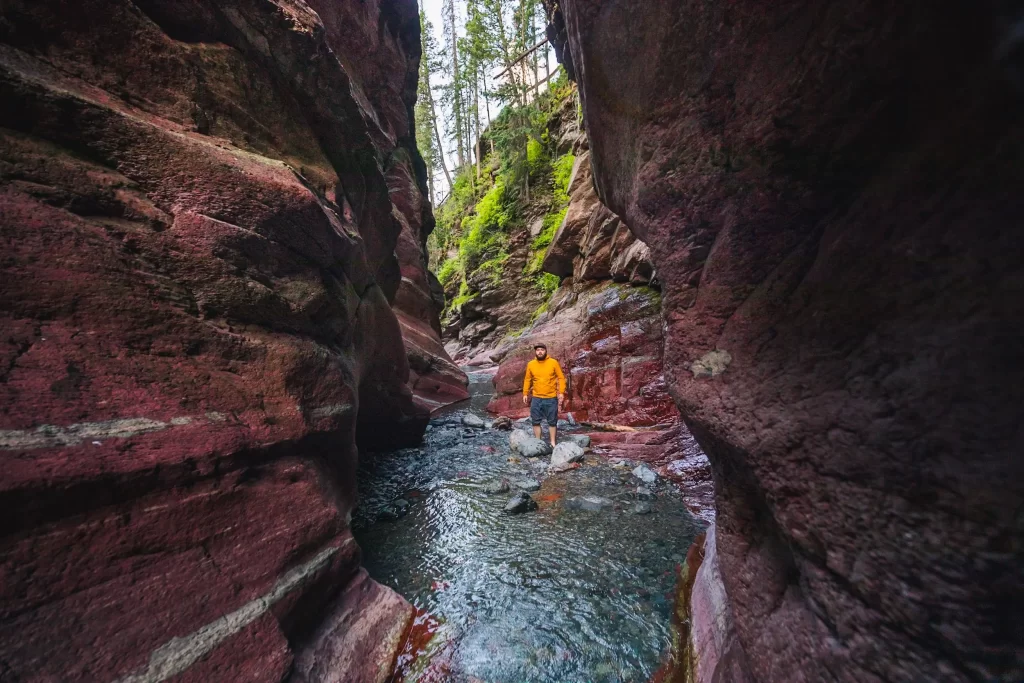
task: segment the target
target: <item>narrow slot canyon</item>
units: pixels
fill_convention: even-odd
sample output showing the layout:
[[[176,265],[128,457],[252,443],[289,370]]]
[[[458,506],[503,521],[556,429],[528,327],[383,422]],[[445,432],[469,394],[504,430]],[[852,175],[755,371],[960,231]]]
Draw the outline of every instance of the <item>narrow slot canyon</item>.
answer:
[[[703,683],[1024,681],[1024,431],[1024,267],[1020,224],[1024,211],[1024,4],[1013,2],[764,3],[678,0],[117,0],[2,0],[0,25],[0,682]]]

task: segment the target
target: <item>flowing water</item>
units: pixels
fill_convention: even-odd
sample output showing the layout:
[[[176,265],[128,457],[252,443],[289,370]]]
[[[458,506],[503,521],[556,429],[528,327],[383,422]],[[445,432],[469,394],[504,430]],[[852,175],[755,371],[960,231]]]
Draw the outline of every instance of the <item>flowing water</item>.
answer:
[[[489,683],[647,681],[669,647],[672,600],[678,567],[694,537],[705,525],[689,514],[678,492],[662,479],[656,486],[650,514],[637,514],[637,480],[627,468],[611,466],[615,460],[589,454],[582,468],[548,476],[545,460],[516,462],[508,447],[508,432],[464,427],[460,420],[467,411],[486,418],[483,408],[490,394],[489,376],[470,376],[473,399],[431,422],[422,447],[369,457],[360,476],[360,505],[352,522],[368,570],[375,579],[393,588],[434,618],[431,639],[417,658],[402,657],[404,681],[485,681]],[[516,516],[503,513],[503,506],[516,491],[515,482],[530,478],[543,482],[541,490],[532,494],[541,509]],[[578,509],[572,501],[582,496],[605,498],[605,507],[597,511]],[[503,477],[514,483],[510,493],[486,494],[484,486]]]

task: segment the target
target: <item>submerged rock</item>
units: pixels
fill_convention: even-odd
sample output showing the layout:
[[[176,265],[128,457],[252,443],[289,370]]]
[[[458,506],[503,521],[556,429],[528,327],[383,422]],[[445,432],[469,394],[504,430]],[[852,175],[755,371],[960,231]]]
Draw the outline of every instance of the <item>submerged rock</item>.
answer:
[[[610,509],[614,506],[614,501],[607,498],[595,496],[584,496],[568,499],[565,503],[566,509],[575,509],[595,512]]]
[[[505,513],[516,514],[537,510],[537,504],[528,493],[521,491],[508,501],[504,509]]]
[[[584,457],[584,453],[583,448],[576,444],[571,442],[563,442],[557,444],[553,450],[550,463],[551,467],[558,468],[571,463],[582,461]]]
[[[537,438],[521,430],[517,430],[512,432],[509,440],[512,451],[520,454],[525,457],[537,457],[548,454],[552,452],[550,445],[545,441]]]
[[[491,482],[483,487],[483,491],[488,494],[494,494],[505,493],[510,490],[510,482],[506,479],[502,479],[498,481]]]
[[[481,429],[486,427],[485,421],[481,418],[471,413],[468,413],[463,416],[461,421],[463,425],[474,428]]]
[[[517,480],[514,484],[516,488],[522,491],[533,492],[538,491],[541,487],[541,483],[535,479],[524,479],[520,480]]]
[[[633,475],[647,484],[653,484],[658,480],[658,475],[645,464],[641,464],[632,470]]]

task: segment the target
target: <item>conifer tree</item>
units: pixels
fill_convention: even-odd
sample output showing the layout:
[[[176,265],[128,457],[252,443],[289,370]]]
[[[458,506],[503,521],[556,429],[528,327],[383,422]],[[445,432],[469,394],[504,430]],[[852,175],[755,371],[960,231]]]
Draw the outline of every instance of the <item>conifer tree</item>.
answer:
[[[436,195],[435,191],[434,174],[439,167],[447,179],[448,187],[452,188],[452,179],[447,167],[431,81],[431,76],[443,67],[431,24],[421,10],[420,14],[422,51],[420,65],[420,75],[416,108],[415,112],[417,141],[418,146],[428,170],[428,183],[431,196],[431,203],[435,204]]]
[[[459,41],[456,14],[455,0],[444,0],[443,11],[445,23],[445,35],[451,59],[449,75],[450,75],[449,91],[457,148],[457,156],[458,170],[465,166],[465,144],[463,123],[464,117],[463,80],[459,65]]]

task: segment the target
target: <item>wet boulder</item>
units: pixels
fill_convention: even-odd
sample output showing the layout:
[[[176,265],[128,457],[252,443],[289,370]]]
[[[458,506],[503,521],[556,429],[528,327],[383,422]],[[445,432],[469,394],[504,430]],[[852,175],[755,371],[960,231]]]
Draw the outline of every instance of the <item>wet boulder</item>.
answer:
[[[550,465],[555,468],[558,468],[573,463],[582,461],[584,457],[584,451],[582,447],[572,442],[563,442],[557,444],[552,453]]]
[[[473,428],[480,429],[485,428],[486,424],[483,419],[471,413],[468,413],[463,416],[461,421],[463,425]]]
[[[510,436],[510,446],[513,452],[517,453],[525,457],[537,457],[551,453],[552,449],[548,443],[529,434],[519,430],[515,430]]]
[[[658,478],[657,474],[645,464],[641,464],[632,470],[632,474],[646,484],[654,484]]]
[[[653,508],[650,502],[645,501],[641,501],[636,504],[634,510],[634,514],[641,515],[649,514],[653,512]]]
[[[504,508],[505,512],[511,514],[518,514],[532,511],[537,509],[537,504],[528,493],[521,491],[510,499]]]

